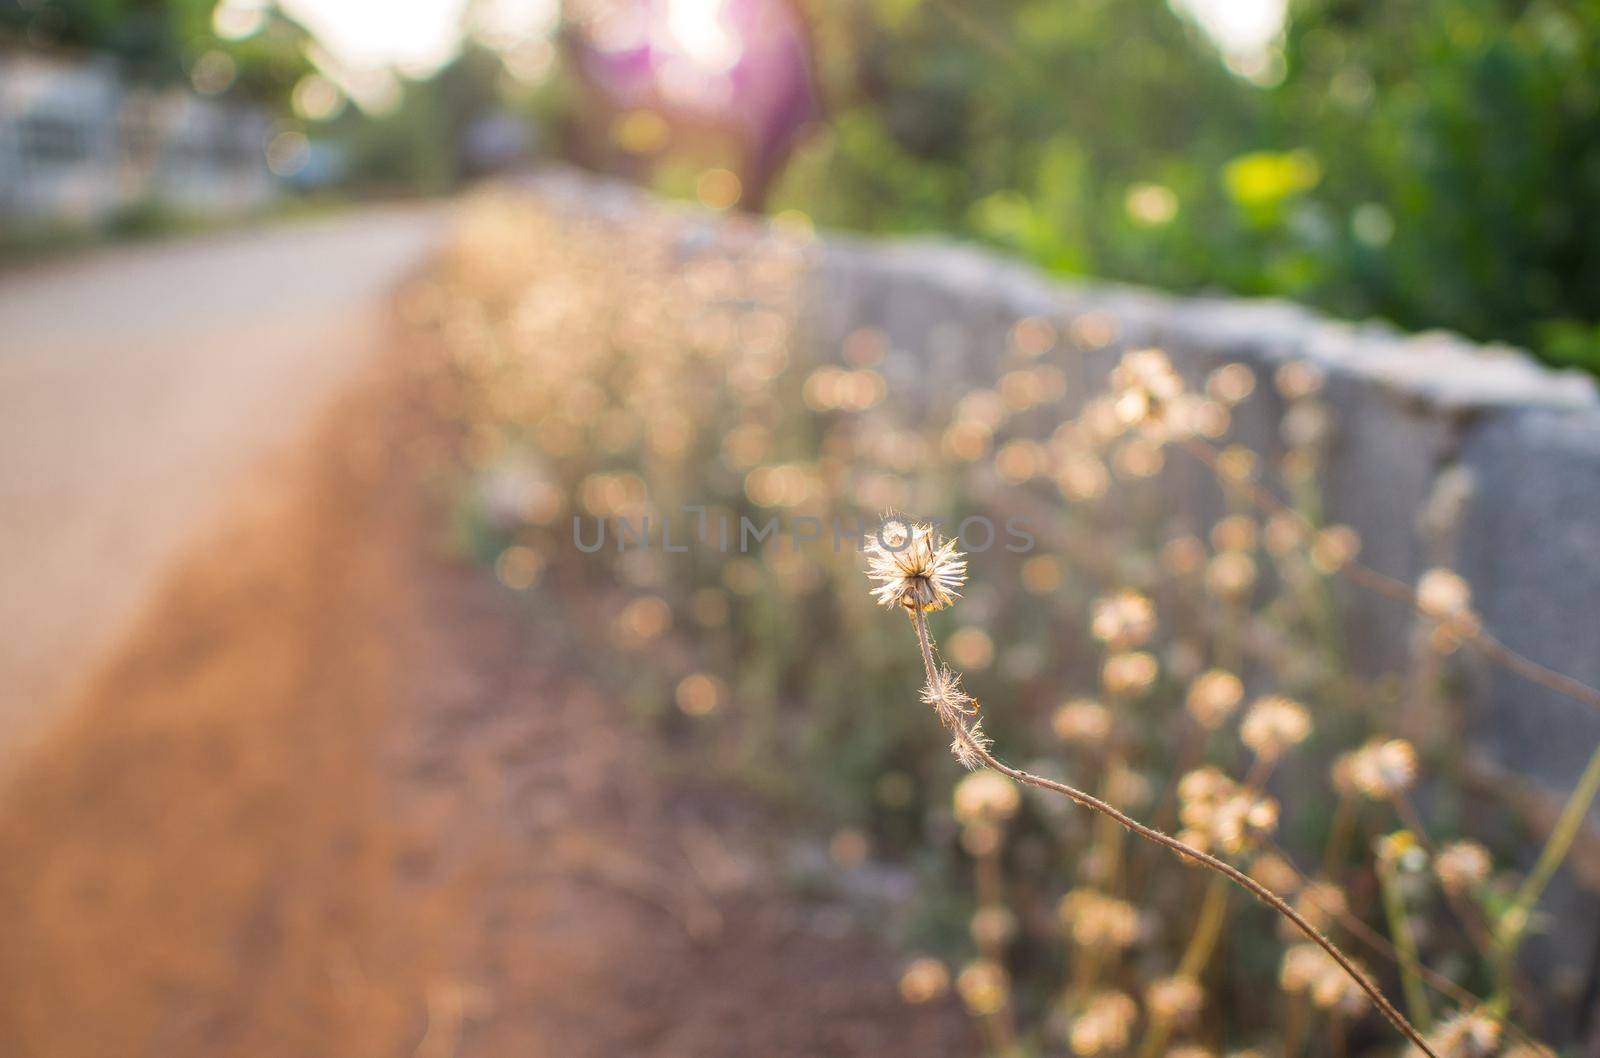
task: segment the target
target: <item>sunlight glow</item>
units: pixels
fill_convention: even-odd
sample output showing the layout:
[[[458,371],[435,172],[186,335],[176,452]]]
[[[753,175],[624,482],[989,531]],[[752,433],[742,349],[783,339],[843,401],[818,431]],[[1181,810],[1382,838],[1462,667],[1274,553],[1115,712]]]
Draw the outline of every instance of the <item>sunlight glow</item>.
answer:
[[[664,30],[657,42],[658,47],[679,53],[706,74],[720,74],[729,71],[738,63],[743,51],[740,39],[727,20],[727,0],[667,0]]]

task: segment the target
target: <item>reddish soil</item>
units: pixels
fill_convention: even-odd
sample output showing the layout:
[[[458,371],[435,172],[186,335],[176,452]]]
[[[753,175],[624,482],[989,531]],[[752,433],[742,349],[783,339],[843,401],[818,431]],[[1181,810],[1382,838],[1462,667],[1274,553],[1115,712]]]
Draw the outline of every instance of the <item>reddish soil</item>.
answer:
[[[436,545],[440,517],[417,482],[418,453],[438,437],[404,382],[380,381],[351,396],[262,492],[184,562],[68,719],[9,780],[0,808],[0,1053],[10,1058],[475,1056],[846,1056],[972,1053],[965,1021],[951,1009],[907,1010],[894,995],[895,959],[836,905],[798,899],[777,881],[760,814],[729,791],[687,790],[654,772],[649,735],[540,646],[539,620],[529,623],[494,581],[445,557]]]

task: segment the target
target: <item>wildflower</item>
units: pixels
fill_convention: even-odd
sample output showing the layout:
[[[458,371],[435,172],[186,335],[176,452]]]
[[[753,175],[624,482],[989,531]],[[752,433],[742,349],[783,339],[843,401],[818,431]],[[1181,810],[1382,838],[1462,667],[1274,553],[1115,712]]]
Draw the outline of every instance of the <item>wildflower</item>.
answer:
[[[953,793],[953,805],[956,818],[964,824],[982,822],[991,823],[1002,822],[1012,817],[1020,806],[1020,796],[1015,783],[1005,775],[984,769],[965,776],[957,783]]]
[[[1241,739],[1260,759],[1268,761],[1275,760],[1287,749],[1299,744],[1310,734],[1312,726],[1309,715],[1303,706],[1289,698],[1274,695],[1257,699],[1243,720],[1240,735]]]
[[[1301,885],[1300,875],[1288,861],[1274,853],[1264,853],[1257,856],[1251,864],[1248,872],[1251,876],[1269,889],[1280,894],[1291,894]]]
[[[1210,534],[1212,545],[1218,552],[1239,551],[1248,551],[1256,546],[1258,535],[1257,525],[1251,517],[1244,515],[1233,515],[1220,520],[1213,526]]]
[[[992,1015],[1005,1008],[1009,995],[1009,977],[1004,968],[994,960],[980,959],[967,964],[958,975],[956,982],[957,991],[969,1011],[978,1016]]]
[[[1165,353],[1157,349],[1143,349],[1126,352],[1110,375],[1113,403],[1118,421],[1128,426],[1161,421],[1169,404],[1184,391],[1184,385]]]
[[[1317,929],[1324,932],[1330,930],[1339,918],[1346,914],[1348,906],[1344,892],[1336,885],[1327,881],[1318,880],[1307,883],[1293,901],[1293,908]],[[1298,935],[1284,931],[1291,936]]]
[[[1184,825],[1181,839],[1202,849],[1216,847],[1230,853],[1240,852],[1260,837],[1275,831],[1278,819],[1278,806],[1274,800],[1259,795],[1237,784],[1214,768],[1207,767],[1187,773],[1179,782],[1180,820]]]
[[[1137,1015],[1137,1006],[1131,997],[1119,991],[1101,991],[1089,997],[1082,1012],[1072,1023],[1068,1032],[1069,1045],[1074,1054],[1084,1058],[1124,1049],[1128,1045],[1132,1026]]]
[[[1449,844],[1439,850],[1434,862],[1434,871],[1444,889],[1448,892],[1459,894],[1468,892],[1480,885],[1488,876],[1492,868],[1492,861],[1488,850],[1478,842],[1464,840]]]
[[[1458,1013],[1441,1024],[1427,1038],[1430,1046],[1440,1058],[1491,1058],[1498,1049],[1502,1031],[1502,1025],[1480,1009]],[[1419,1053],[1414,1046],[1412,1052]]]
[[[1374,841],[1374,853],[1379,867],[1383,869],[1405,871],[1414,871],[1420,869],[1426,861],[1427,852],[1410,830],[1400,830],[1380,837]]]
[[[1212,669],[1198,676],[1189,687],[1186,700],[1186,706],[1189,713],[1200,726],[1208,730],[1213,730],[1221,725],[1234,711],[1242,700],[1244,691],[1242,683],[1233,673],[1220,669]]]
[[[1477,631],[1478,619],[1472,609],[1471,586],[1458,574],[1442,567],[1426,570],[1419,579],[1416,592],[1417,606],[1423,614],[1440,622],[1457,636],[1470,635]]]
[[[1156,620],[1154,607],[1148,598],[1134,591],[1124,591],[1096,600],[1093,605],[1091,628],[1093,636],[1113,650],[1126,650],[1143,645],[1155,630]]]
[[[1355,559],[1361,549],[1361,539],[1359,533],[1351,527],[1343,525],[1333,525],[1317,532],[1312,539],[1310,553],[1312,565],[1320,573],[1330,575],[1342,569]]]
[[[1374,740],[1349,755],[1348,782],[1357,790],[1372,800],[1381,801],[1391,800],[1409,789],[1415,782],[1417,771],[1416,752],[1410,743],[1402,739]]]
[[[1068,892],[1058,904],[1058,919],[1074,942],[1084,948],[1119,950],[1127,948],[1138,939],[1142,926],[1138,910],[1131,904],[1092,889],[1080,888]]]
[[[1146,1006],[1152,1018],[1169,1024],[1189,1022],[1198,1014],[1204,1002],[1204,991],[1194,978],[1183,974],[1154,980],[1146,989]]]
[[[1058,738],[1067,743],[1088,746],[1100,746],[1109,736],[1112,726],[1112,714],[1106,707],[1090,699],[1073,699],[1058,708],[1052,718],[1052,729]]]
[[[1247,598],[1254,588],[1258,576],[1255,561],[1248,554],[1238,551],[1228,551],[1215,556],[1206,568],[1205,583],[1207,591],[1215,597],[1227,601],[1239,602]]]
[[[1294,944],[1286,950],[1280,967],[1279,982],[1283,990],[1291,994],[1307,994],[1315,1006],[1322,1009],[1338,1009],[1353,1013],[1363,1009],[1369,999],[1360,988],[1326,952],[1313,943]]]
[[[1017,929],[1017,921],[1015,916],[1009,909],[999,906],[991,906],[977,909],[969,923],[969,931],[974,941],[982,949],[997,948],[1007,943],[1015,936]]]
[[[869,578],[878,584],[872,591],[879,604],[890,608],[899,607],[926,612],[938,611],[953,604],[966,577],[966,561],[953,540],[940,541],[931,525],[911,525],[891,518],[875,533],[867,535],[865,544]]]
[[[1131,697],[1145,692],[1154,682],[1158,673],[1158,664],[1154,656],[1144,650],[1115,654],[1107,658],[1102,667],[1102,679],[1106,693],[1118,697]]]
[[[950,984],[949,972],[941,962],[933,958],[923,957],[915,960],[906,967],[899,981],[899,991],[903,1000],[910,1004],[924,1004],[940,998],[948,991]]]

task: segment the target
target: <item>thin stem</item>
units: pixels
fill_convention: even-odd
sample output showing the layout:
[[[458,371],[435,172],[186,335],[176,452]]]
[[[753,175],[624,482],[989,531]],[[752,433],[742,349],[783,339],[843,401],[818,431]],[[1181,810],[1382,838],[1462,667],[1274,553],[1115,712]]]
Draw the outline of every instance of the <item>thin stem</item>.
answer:
[[[1403,899],[1393,870],[1380,865],[1378,876],[1383,907],[1398,958],[1403,991],[1410,1014],[1427,1032],[1431,1027],[1431,1014],[1418,970],[1420,963],[1417,947],[1409,929]]]
[[[974,757],[992,769],[1020,783],[1062,795],[1084,808],[1108,817],[1133,834],[1159,845],[1234,882],[1288,920],[1309,939],[1323,949],[1362,990],[1397,1031],[1430,1058],[1439,1057],[1403,1015],[1344,953],[1278,895],[1237,868],[1180,840],[1139,822],[1108,803],[1070,785],[1016,768],[997,759],[980,740],[974,739],[966,728],[958,726],[955,733]],[[937,669],[925,614],[919,609],[907,609],[916,631],[929,683],[937,682]]]
[[[1509,978],[1509,969],[1526,929],[1528,914],[1537,903],[1546,887],[1566,857],[1582,828],[1600,787],[1600,747],[1592,755],[1576,787],[1568,798],[1555,827],[1543,847],[1533,870],[1518,891],[1510,909],[1503,918],[1505,932],[1501,939],[1498,957],[1503,980]]]

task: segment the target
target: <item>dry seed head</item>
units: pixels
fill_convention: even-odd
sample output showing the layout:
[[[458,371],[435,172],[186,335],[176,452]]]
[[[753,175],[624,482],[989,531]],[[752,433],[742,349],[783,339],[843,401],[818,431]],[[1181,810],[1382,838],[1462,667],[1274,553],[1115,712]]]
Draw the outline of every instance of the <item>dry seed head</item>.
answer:
[[[1492,871],[1492,860],[1487,849],[1479,843],[1467,839],[1447,845],[1438,852],[1433,867],[1441,885],[1446,891],[1453,893],[1468,893],[1484,882]]]
[[[1114,650],[1126,650],[1143,645],[1154,632],[1156,625],[1155,607],[1146,596],[1134,591],[1123,591],[1095,600],[1092,609],[1091,631],[1095,638]]]
[[[1408,790],[1416,780],[1418,764],[1415,750],[1410,743],[1402,739],[1373,740],[1349,755],[1348,780],[1360,792],[1372,800],[1383,801],[1390,800]]]
[[[1470,585],[1458,574],[1445,568],[1433,568],[1424,572],[1419,579],[1417,587],[1417,605],[1424,614],[1437,620],[1454,624],[1475,623]]]
[[[1068,1042],[1073,1053],[1081,1058],[1089,1058],[1104,1053],[1122,1050],[1128,1045],[1132,1027],[1137,1015],[1137,1006],[1131,997],[1119,991],[1102,991],[1089,997],[1082,1012],[1072,1023],[1068,1031]]]
[[[1248,872],[1250,876],[1272,891],[1281,895],[1292,894],[1299,888],[1301,881],[1300,875],[1291,864],[1279,855],[1270,852],[1258,855],[1251,864]]]
[[[990,770],[982,770],[963,777],[956,785],[953,792],[953,809],[957,820],[963,824],[1004,822],[1014,816],[1020,805],[1020,795],[1016,784],[1006,776]]]
[[[953,540],[940,540],[931,525],[916,525],[891,518],[865,539],[868,577],[877,584],[871,591],[879,604],[891,608],[902,607],[927,613],[941,610],[955,603],[966,577],[967,563]]]
[[[1240,738],[1262,760],[1275,760],[1287,749],[1299,744],[1309,736],[1312,726],[1309,714],[1302,705],[1284,696],[1273,695],[1258,699],[1251,707],[1241,725]]]
[[[969,925],[969,932],[974,942],[982,949],[997,948],[1006,944],[1017,934],[1017,921],[1015,916],[1009,909],[999,906],[990,906],[978,909],[971,918]]]
[[[1492,1058],[1498,1050],[1502,1033],[1502,1025],[1481,1009],[1458,1013],[1441,1024],[1427,1037],[1429,1045],[1440,1058]],[[1413,1045],[1408,1051],[1408,1055],[1420,1055],[1421,1051]]]
[[[1052,716],[1052,729],[1056,736],[1066,743],[1095,747],[1103,744],[1110,734],[1113,720],[1110,710],[1092,699],[1074,699],[1060,706]]]
[[[1223,600],[1238,602],[1247,598],[1254,588],[1257,577],[1257,569],[1254,561],[1246,552],[1230,551],[1216,555],[1207,566],[1205,580],[1206,590],[1215,597]]]
[[[1220,669],[1213,669],[1201,674],[1190,684],[1186,699],[1186,708],[1195,721],[1204,729],[1213,730],[1222,724],[1237,708],[1243,699],[1244,689],[1241,681],[1233,673]]]
[[[1168,1024],[1181,1024],[1191,1020],[1199,1013],[1204,1002],[1204,990],[1193,977],[1178,975],[1155,980],[1146,988],[1146,1007],[1150,1017]]]
[[[1155,656],[1143,650],[1111,655],[1102,665],[1102,682],[1106,693],[1114,697],[1133,697],[1146,692],[1156,679],[1159,669]]]
[[[1009,995],[1009,976],[999,963],[986,959],[979,959],[968,964],[961,970],[956,981],[956,990],[969,1011],[976,1016],[985,1016],[997,1013],[1006,1007]]]
[[[1339,918],[1347,912],[1348,903],[1343,891],[1336,885],[1328,881],[1318,880],[1307,883],[1293,901],[1292,906],[1302,917],[1320,931],[1325,932],[1331,930]],[[1301,935],[1283,922],[1284,935],[1297,937]]]
[[[911,1004],[924,1004],[940,998],[947,993],[950,985],[949,973],[942,962],[932,958],[917,958],[906,967],[899,981],[899,992],[904,1001]]]
[[[1058,919],[1070,938],[1081,947],[1099,950],[1122,950],[1133,944],[1140,936],[1142,924],[1138,910],[1131,904],[1093,889],[1080,888],[1069,891],[1062,899],[1057,908]]]

